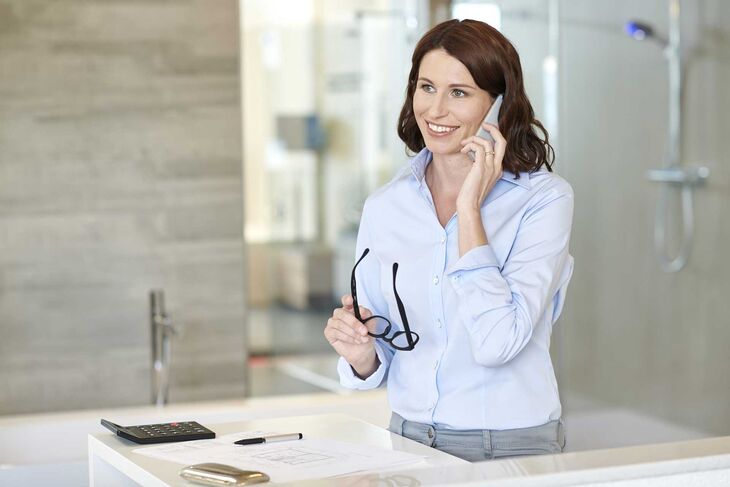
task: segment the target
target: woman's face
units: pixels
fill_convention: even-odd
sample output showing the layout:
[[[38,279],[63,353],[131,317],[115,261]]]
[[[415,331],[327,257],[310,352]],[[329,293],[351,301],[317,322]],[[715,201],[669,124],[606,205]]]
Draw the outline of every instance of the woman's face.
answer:
[[[417,84],[413,99],[413,112],[427,148],[434,154],[448,155],[458,153],[462,148],[461,141],[476,134],[493,100],[488,93],[477,86],[466,66],[442,49],[437,49],[429,52],[423,57],[419,69]]]

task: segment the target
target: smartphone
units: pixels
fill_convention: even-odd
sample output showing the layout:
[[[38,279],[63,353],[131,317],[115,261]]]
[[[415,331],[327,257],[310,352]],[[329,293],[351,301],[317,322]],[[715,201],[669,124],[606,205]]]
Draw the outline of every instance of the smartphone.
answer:
[[[185,467],[180,472],[180,476],[191,482],[204,485],[217,486],[240,486],[249,485],[270,481],[269,476],[262,472],[243,470],[227,465],[215,463],[204,463]]]
[[[499,94],[494,101],[487,114],[484,120],[485,123],[489,123],[498,126],[498,119],[501,106],[502,105],[503,95]],[[493,138],[489,132],[480,125],[480,127],[476,135],[485,139],[493,143],[495,142]],[[469,151],[468,154],[471,160],[474,161],[475,156],[473,151]]]

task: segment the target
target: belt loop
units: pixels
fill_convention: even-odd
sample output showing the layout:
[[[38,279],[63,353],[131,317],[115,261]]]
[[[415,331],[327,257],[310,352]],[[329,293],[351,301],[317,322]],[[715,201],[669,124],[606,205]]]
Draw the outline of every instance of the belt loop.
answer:
[[[388,429],[393,433],[403,436],[404,428],[404,424],[405,420],[398,414],[393,412],[391,416],[390,424]]]
[[[492,436],[490,430],[486,429],[487,430],[483,430],[483,447],[486,453],[486,458],[491,459],[493,458],[492,441]]]

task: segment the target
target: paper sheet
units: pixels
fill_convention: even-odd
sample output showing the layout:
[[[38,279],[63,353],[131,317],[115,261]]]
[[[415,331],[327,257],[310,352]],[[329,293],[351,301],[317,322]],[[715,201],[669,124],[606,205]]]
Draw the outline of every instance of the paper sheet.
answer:
[[[424,457],[404,452],[388,450],[371,446],[325,439],[312,438],[257,445],[234,445],[233,442],[241,438],[263,436],[277,433],[257,431],[248,431],[221,436],[215,439],[163,444],[135,449],[134,453],[186,465],[210,462],[226,464],[245,470],[259,470],[270,476],[272,482],[287,482],[317,478],[323,478],[370,470],[380,470],[421,461]]]

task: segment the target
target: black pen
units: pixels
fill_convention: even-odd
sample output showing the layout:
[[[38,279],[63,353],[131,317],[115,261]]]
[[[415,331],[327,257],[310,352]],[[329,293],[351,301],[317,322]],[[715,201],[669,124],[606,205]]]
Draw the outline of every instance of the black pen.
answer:
[[[269,436],[249,438],[242,439],[234,442],[234,444],[241,445],[248,445],[266,443],[270,443],[284,441],[299,440],[303,438],[303,433],[293,433],[291,434],[269,435]]]

